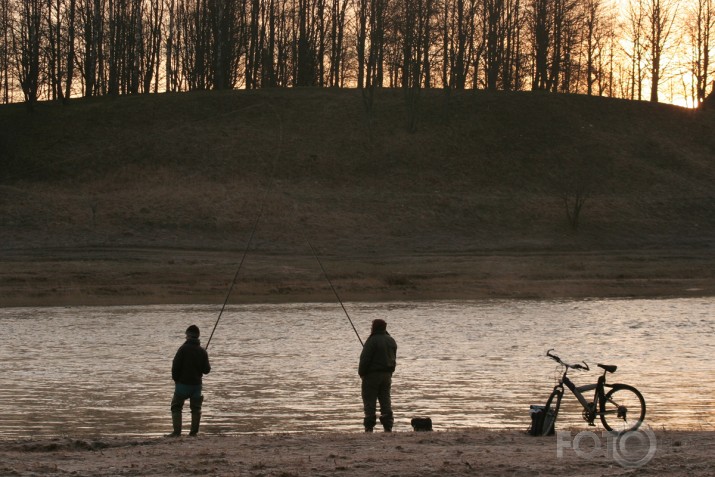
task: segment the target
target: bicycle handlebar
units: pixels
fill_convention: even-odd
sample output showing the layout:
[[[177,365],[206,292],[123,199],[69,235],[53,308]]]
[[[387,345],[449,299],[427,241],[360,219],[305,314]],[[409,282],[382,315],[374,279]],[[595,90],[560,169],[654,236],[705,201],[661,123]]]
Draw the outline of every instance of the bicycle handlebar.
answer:
[[[556,355],[551,353],[554,349],[548,349],[545,356],[549,357],[561,365],[568,368],[589,371],[590,369],[586,362],[582,360],[582,363],[573,364],[569,364],[564,362]]]

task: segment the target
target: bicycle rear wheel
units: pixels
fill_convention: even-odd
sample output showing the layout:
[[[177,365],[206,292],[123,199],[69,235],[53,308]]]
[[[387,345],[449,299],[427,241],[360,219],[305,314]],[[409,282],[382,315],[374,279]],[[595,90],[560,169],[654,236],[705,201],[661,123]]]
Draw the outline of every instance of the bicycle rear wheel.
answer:
[[[638,429],[645,417],[646,407],[644,399],[641,393],[635,388],[629,385],[621,384],[615,384],[611,390],[606,393],[604,397],[600,402],[600,418],[605,428],[609,431],[624,433]]]
[[[563,395],[563,389],[556,387],[547,400],[544,409],[544,415],[542,427],[542,435],[550,435],[554,434],[556,420],[560,407],[561,400]]]

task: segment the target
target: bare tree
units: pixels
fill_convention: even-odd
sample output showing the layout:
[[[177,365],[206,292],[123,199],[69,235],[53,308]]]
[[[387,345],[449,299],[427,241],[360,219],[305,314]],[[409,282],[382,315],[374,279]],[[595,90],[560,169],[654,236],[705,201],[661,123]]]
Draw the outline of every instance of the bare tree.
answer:
[[[165,57],[164,61],[165,77],[165,90],[168,92],[174,92],[178,90],[178,79],[176,75],[178,68],[176,64],[178,56],[174,53],[178,50],[175,43],[175,36],[176,0],[168,0],[167,22],[166,29]]]
[[[387,0],[370,0],[370,41],[368,58],[367,63],[367,78],[372,82],[369,84],[379,87],[383,87],[385,37],[387,6]]]
[[[523,18],[521,14],[521,0],[508,0],[506,3],[502,31],[503,52],[502,59],[502,88],[505,90],[518,90],[522,89],[522,40]]]
[[[484,0],[484,23],[485,27],[484,31],[485,39],[485,63],[486,85],[487,89],[492,90],[496,90],[498,86],[499,75],[502,71],[506,53],[504,49],[505,36],[505,22],[506,4],[505,0]]]
[[[695,80],[693,86],[694,92],[693,96],[694,104],[700,106],[707,96],[707,90],[711,82],[711,73],[710,54],[713,48],[713,34],[715,30],[715,2],[711,0],[693,0],[689,7],[685,23],[686,32],[688,39],[690,72]]]
[[[105,4],[104,0],[78,0],[79,21],[78,28],[81,40],[78,46],[77,58],[78,66],[81,73],[83,95],[87,97],[101,94],[104,89],[104,77],[103,73],[104,61],[104,35],[105,29],[104,14]]]
[[[188,90],[205,90],[213,87],[213,56],[211,22],[208,0],[181,0],[177,7],[177,21],[180,74],[182,82]]]
[[[152,81],[154,84],[153,89],[154,93],[158,91],[160,64],[162,53],[163,33],[162,26],[164,21],[165,3],[161,0],[148,0],[148,8],[144,8],[148,12],[146,20],[142,24],[141,38],[144,40],[141,49],[140,59],[141,63],[140,68],[142,85],[142,90],[145,94],[152,90]]]
[[[2,103],[10,103],[10,55],[11,45],[10,0],[0,0],[0,27],[2,30],[2,36],[0,46],[0,89],[2,96]]]
[[[324,20],[325,12],[325,0],[298,0],[298,39],[297,62],[297,72],[296,85],[301,86],[322,86],[324,82],[324,76],[326,29]]]
[[[616,51],[618,48],[618,40],[615,31],[615,21],[612,17],[611,21],[612,21],[607,43],[607,55],[599,55],[599,70],[604,72],[598,76],[602,79],[599,83],[599,90],[598,95],[600,96],[607,92],[607,96],[614,97],[615,95],[615,73],[616,67],[615,63]]]
[[[327,84],[332,87],[343,86],[343,69],[346,53],[344,44],[346,24],[346,17],[348,0],[332,0],[330,12],[330,25],[331,29],[330,40],[329,78]]]
[[[612,175],[612,161],[600,144],[585,144],[582,148],[576,149],[566,147],[558,148],[552,151],[550,161],[552,162],[550,178],[552,186],[562,205],[570,228],[575,231],[579,228],[584,206],[596,193],[604,187]]]
[[[650,99],[651,102],[658,102],[658,91],[664,71],[665,66],[663,63],[664,53],[669,46],[671,41],[671,36],[676,17],[677,5],[674,0],[645,0],[645,23],[646,21],[645,38],[649,45],[651,86]]]
[[[645,37],[645,8],[642,0],[630,0],[627,5],[626,16],[624,20],[622,37],[626,40],[624,51],[630,61],[628,73],[628,87],[627,98],[633,100],[641,100],[643,95],[643,81],[645,77],[645,63],[648,46]]]
[[[39,97],[41,62],[41,49],[43,32],[42,25],[45,3],[41,0],[23,0],[20,7],[18,25],[13,31],[13,48],[16,58],[16,66],[19,81],[28,109],[32,111]]]
[[[365,86],[365,64],[367,41],[368,24],[369,12],[368,8],[369,2],[368,0],[357,0],[356,15],[357,26],[356,33],[357,72],[357,87],[361,89]]]
[[[583,12],[584,50],[586,59],[585,66],[586,94],[590,95],[594,95],[594,86],[603,83],[604,79],[604,68],[603,68],[605,53],[607,51],[608,41],[611,36],[613,31],[610,19],[611,15],[607,5],[603,0],[584,0],[582,4]],[[598,88],[597,95],[602,92],[604,88]]]
[[[66,62],[66,73],[64,101],[68,100],[72,94],[72,89],[74,76],[75,56],[76,26],[76,22],[77,4],[76,0],[69,0],[68,17],[67,23],[68,27],[67,39]]]
[[[554,11],[552,33],[553,31],[553,47],[549,61],[548,89],[555,92],[572,92],[572,87],[575,67],[574,62],[577,55],[578,39],[581,28],[581,19],[578,14],[578,0],[555,0],[554,5]]]
[[[523,24],[521,13],[521,0],[482,0],[482,45],[484,53],[484,71],[486,88],[492,90],[502,89],[507,90],[521,89],[522,41],[521,37]]]
[[[64,9],[64,4],[59,0],[54,1],[48,0],[46,12],[46,30],[47,44],[45,49],[47,61],[47,71],[50,84],[49,87],[49,95],[52,100],[61,99],[63,94],[63,64],[64,56],[61,51],[62,47],[62,36]]]
[[[278,14],[278,7],[275,0],[269,0],[265,12],[263,23],[263,28],[265,39],[261,57],[261,87],[277,87],[276,65],[277,29],[282,25],[279,21]],[[239,33],[245,29],[239,27],[237,44],[238,48],[238,55],[240,58],[241,42],[243,36]],[[237,18],[241,19],[243,15],[239,14]]]
[[[236,83],[239,58],[239,31],[238,0],[210,0],[207,4],[211,35],[209,42],[211,49],[211,64],[212,78],[211,83],[215,89],[232,89]]]
[[[552,42],[552,24],[550,21],[553,9],[549,0],[531,0],[530,11],[530,23],[532,34],[532,47],[533,63],[532,90],[545,90],[549,89],[548,73],[549,69],[549,65],[548,61],[550,53],[553,47]]]
[[[311,86],[315,84],[316,80],[316,63],[317,59],[315,56],[312,31],[312,23],[314,20],[311,10],[314,4],[311,0],[298,0],[298,39],[297,62],[297,71],[296,86]]]
[[[404,0],[404,9],[400,20],[402,41],[402,87],[405,97],[407,112],[407,131],[412,132],[416,131],[419,114],[420,97],[425,75],[424,69],[425,65],[424,59],[425,49],[431,43],[429,25],[433,11],[432,6],[432,0]]]
[[[294,62],[295,57],[293,53],[292,45],[294,44],[295,30],[293,23],[289,21],[288,17],[289,5],[291,0],[283,0],[279,11],[276,29],[276,66],[277,84],[281,86],[288,86],[292,81],[292,69],[291,62]]]
[[[467,84],[467,79],[473,66],[475,42],[478,22],[477,13],[478,5],[477,0],[446,0],[443,6],[441,25],[443,57],[442,64],[442,80],[443,86],[455,89],[464,89]]]
[[[124,33],[124,20],[123,15],[125,14],[124,7],[127,0],[108,0],[108,77],[108,88],[107,92],[110,96],[119,94],[119,66],[118,57],[121,58],[121,51],[124,45],[125,40]]]
[[[357,86],[360,88],[383,85],[383,65],[385,50],[385,39],[387,0],[358,0],[356,16],[357,24],[356,36],[357,74]]]

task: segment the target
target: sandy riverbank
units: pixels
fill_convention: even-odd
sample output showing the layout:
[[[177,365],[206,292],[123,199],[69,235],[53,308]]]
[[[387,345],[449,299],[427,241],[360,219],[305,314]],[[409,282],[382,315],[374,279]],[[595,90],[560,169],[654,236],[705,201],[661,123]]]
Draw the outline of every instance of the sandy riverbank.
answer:
[[[655,441],[634,438],[626,455],[608,452],[605,438],[596,430],[599,441],[583,438],[575,451],[576,430],[569,436],[532,437],[518,431],[491,431],[476,429],[470,431],[381,433],[299,434],[183,437],[178,439],[157,438],[153,439],[104,438],[75,440],[70,437],[47,440],[0,442],[0,475],[70,475],[95,476],[118,475],[163,476],[181,475],[247,476],[339,476],[518,475],[583,476],[638,475],[711,476],[715,471],[715,462],[711,452],[715,444],[715,433],[702,431],[655,431]],[[621,465],[637,463],[647,455],[651,445],[656,447],[652,459],[635,470]],[[557,455],[560,440],[562,453]]]

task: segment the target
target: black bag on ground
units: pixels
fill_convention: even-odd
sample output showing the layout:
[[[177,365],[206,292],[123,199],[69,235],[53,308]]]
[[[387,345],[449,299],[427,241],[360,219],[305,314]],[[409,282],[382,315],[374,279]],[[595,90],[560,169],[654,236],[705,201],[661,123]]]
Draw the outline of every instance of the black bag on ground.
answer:
[[[432,423],[431,418],[427,417],[416,417],[411,419],[411,425],[414,431],[432,431]]]
[[[554,435],[554,420],[550,419],[550,428],[547,430],[544,429],[544,419],[546,415],[546,411],[545,406],[539,405],[531,405],[530,408],[531,424],[527,432],[529,434],[535,436],[550,435]]]

